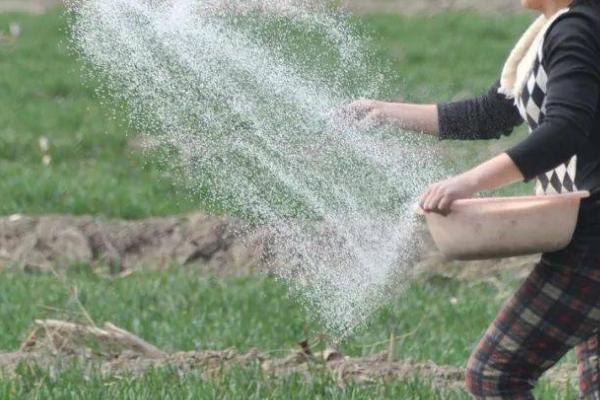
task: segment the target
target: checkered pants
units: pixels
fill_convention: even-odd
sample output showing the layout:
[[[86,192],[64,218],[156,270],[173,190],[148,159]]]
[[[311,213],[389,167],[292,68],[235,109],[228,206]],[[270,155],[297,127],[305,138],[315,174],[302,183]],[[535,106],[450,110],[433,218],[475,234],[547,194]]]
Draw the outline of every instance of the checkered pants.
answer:
[[[477,399],[533,399],[532,390],[539,377],[571,349],[577,347],[578,368],[580,376],[580,398],[600,400],[599,332],[600,324],[600,246],[583,248],[572,245],[569,249],[544,257],[518,291],[507,303],[490,326],[468,362],[466,378],[466,389]]]

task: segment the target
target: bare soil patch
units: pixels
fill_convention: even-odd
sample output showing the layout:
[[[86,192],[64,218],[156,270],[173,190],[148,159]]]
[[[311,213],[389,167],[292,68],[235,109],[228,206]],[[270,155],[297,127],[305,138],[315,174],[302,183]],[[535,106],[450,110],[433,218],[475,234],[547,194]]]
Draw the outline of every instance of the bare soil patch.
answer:
[[[438,366],[431,362],[423,363],[404,362],[392,360],[387,353],[361,358],[346,357],[334,349],[313,352],[307,341],[298,344],[297,349],[291,349],[288,355],[280,358],[273,357],[267,352],[253,350],[247,353],[241,353],[234,349],[214,351],[179,352],[169,353],[161,350],[130,333],[110,324],[101,327],[54,320],[38,320],[18,351],[0,354],[0,373],[6,377],[12,376],[20,365],[36,366],[47,369],[54,373],[73,365],[83,366],[107,376],[130,374],[137,376],[152,368],[168,367],[182,374],[199,373],[206,379],[216,379],[232,367],[258,367],[265,373],[274,378],[283,377],[293,373],[300,373],[310,378],[310,372],[321,371],[329,372],[340,385],[350,382],[369,383],[421,377],[441,386],[457,386],[462,384],[463,372],[460,368]]]
[[[199,374],[205,379],[217,379],[232,367],[258,367],[270,377],[277,379],[298,372],[310,380],[311,374],[323,372],[329,373],[341,387],[350,382],[365,384],[420,378],[430,382],[437,387],[462,387],[464,376],[463,368],[436,365],[432,362],[418,362],[395,360],[387,353],[358,358],[345,356],[335,349],[328,348],[314,353],[307,340],[299,343],[296,349],[291,349],[286,357],[275,358],[270,353],[257,350],[241,353],[234,349],[214,351],[175,352],[171,353],[163,351],[132,334],[111,324],[100,327],[55,320],[37,320],[27,338],[18,351],[0,354],[0,376],[7,378],[13,377],[19,366],[41,367],[55,374],[74,365],[84,368],[84,373],[100,373],[104,376],[121,376],[125,374],[139,376],[151,369],[167,367],[181,375],[192,373]],[[575,365],[566,364],[550,371],[547,377],[559,385],[572,385],[575,381]]]
[[[269,236],[267,231],[249,227],[234,219],[196,213],[186,216],[148,219],[135,221],[102,219],[97,217],[51,216],[36,217],[16,215],[0,218],[0,267],[9,267],[21,269],[27,272],[50,272],[76,264],[90,265],[92,269],[107,269],[114,274],[125,274],[142,269],[160,268],[176,264],[219,275],[242,275],[277,266],[268,260]],[[499,275],[507,275],[516,279],[524,279],[536,261],[536,256],[472,262],[454,262],[445,260],[437,250],[426,228],[422,227],[416,234],[420,237],[421,248],[417,252],[413,269],[420,277],[432,281],[454,279],[469,282],[486,282],[497,286]]]
[[[226,270],[228,275],[247,273],[255,268],[262,253],[262,243],[259,232],[251,230],[238,221],[222,217],[209,216],[199,213],[183,217],[155,218],[140,221],[108,220],[90,217],[56,216],[30,217],[15,215],[0,219],[0,265],[16,267],[33,272],[47,272],[76,263],[90,265],[94,268],[108,266],[113,273],[123,273],[144,266],[162,267],[175,263],[186,266],[198,266],[207,271],[220,273]]]

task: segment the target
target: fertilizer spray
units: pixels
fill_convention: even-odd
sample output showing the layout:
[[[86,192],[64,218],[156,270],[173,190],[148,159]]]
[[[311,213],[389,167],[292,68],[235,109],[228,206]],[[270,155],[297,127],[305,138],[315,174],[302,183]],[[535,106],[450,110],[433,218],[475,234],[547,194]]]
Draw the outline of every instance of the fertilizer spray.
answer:
[[[93,74],[103,82],[103,92],[115,104],[125,104],[134,129],[155,136],[172,177],[184,183],[190,191],[229,212],[252,221],[270,232],[274,273],[286,281],[293,293],[317,314],[326,328],[343,337],[362,324],[386,298],[390,290],[400,290],[407,280],[414,241],[415,220],[412,207],[416,196],[440,169],[429,145],[420,135],[379,127],[359,130],[334,111],[353,99],[383,97],[392,73],[375,60],[369,41],[348,15],[323,2],[287,0],[80,0],[71,4],[73,44]]]

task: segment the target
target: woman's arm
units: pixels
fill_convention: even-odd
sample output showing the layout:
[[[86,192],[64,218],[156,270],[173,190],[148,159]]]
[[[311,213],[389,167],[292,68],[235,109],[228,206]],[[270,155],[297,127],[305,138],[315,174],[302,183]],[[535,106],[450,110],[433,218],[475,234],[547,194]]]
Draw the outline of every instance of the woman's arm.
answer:
[[[347,122],[353,122],[358,124],[359,129],[365,129],[383,123],[397,126],[403,129],[439,136],[440,139],[455,139],[466,140],[500,138],[501,136],[510,134],[515,127],[523,122],[514,103],[498,92],[499,83],[497,82],[486,95],[468,100],[446,103],[424,105],[388,102],[371,100],[359,100],[352,103],[343,109],[342,113]]]
[[[588,135],[600,133],[592,131],[598,112],[600,93],[600,36],[597,18],[578,11],[572,11],[565,14],[556,21],[547,34],[544,44],[544,62],[547,74],[547,92],[545,100],[545,115],[541,124],[523,141],[507,152],[522,172],[526,179],[531,179],[540,174],[549,171],[570,159],[574,155],[586,148]]]
[[[470,197],[478,191],[494,189],[522,179],[530,179],[541,173],[553,169],[570,158],[587,144],[586,137],[599,132],[590,132],[600,105],[600,34],[597,30],[597,22],[585,14],[570,12],[556,22],[547,35],[544,46],[544,52],[548,78],[544,120],[525,140],[505,153],[463,174],[432,185],[421,197],[420,204],[425,211],[448,213],[454,200]]]
[[[384,109],[388,108],[388,110],[383,112],[384,118],[388,118],[400,128],[405,130],[416,131],[432,135],[439,135],[439,127],[438,110],[436,105],[426,105],[402,103],[389,103]]]
[[[523,120],[513,100],[498,92],[501,83],[497,81],[488,91],[485,95],[472,99],[447,103],[438,104],[438,109],[440,130],[439,135],[441,139],[464,140],[477,140],[498,139],[511,134],[515,127],[522,124]]]
[[[425,105],[389,102],[365,99],[353,102],[342,110],[343,117],[349,122],[355,122],[359,129],[367,129],[374,126],[384,124],[394,125],[402,129],[419,132],[432,135],[437,135],[439,131],[438,120],[438,111],[436,105]]]
[[[437,183],[429,187],[425,193],[420,198],[419,203],[422,209],[427,212],[436,212],[444,214],[448,213],[453,202],[459,199],[472,197],[477,192],[494,189],[523,180],[523,176],[519,169],[507,154],[504,153],[462,174]]]

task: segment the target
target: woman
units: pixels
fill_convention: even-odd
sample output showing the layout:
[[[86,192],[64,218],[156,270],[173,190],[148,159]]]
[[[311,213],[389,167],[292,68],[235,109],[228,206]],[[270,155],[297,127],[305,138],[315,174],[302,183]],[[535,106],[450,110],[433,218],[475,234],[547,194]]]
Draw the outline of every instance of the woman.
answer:
[[[509,134],[515,126],[527,121],[532,133],[517,146],[467,172],[432,185],[420,198],[420,205],[427,212],[449,213],[453,201],[518,181],[537,178],[537,193],[542,194],[577,190],[592,190],[592,197],[583,202],[573,242],[563,251],[543,255],[537,266],[517,293],[504,307],[489,328],[468,362],[465,387],[477,399],[533,399],[532,390],[538,378],[572,348],[577,347],[581,399],[600,399],[600,197],[595,191],[600,185],[600,0],[522,0],[523,6],[542,13],[513,49],[505,65],[500,79],[485,96],[465,101],[438,105],[416,105],[363,100],[351,104],[349,109],[360,123],[389,122],[404,128],[438,135],[442,139],[490,139]]]

